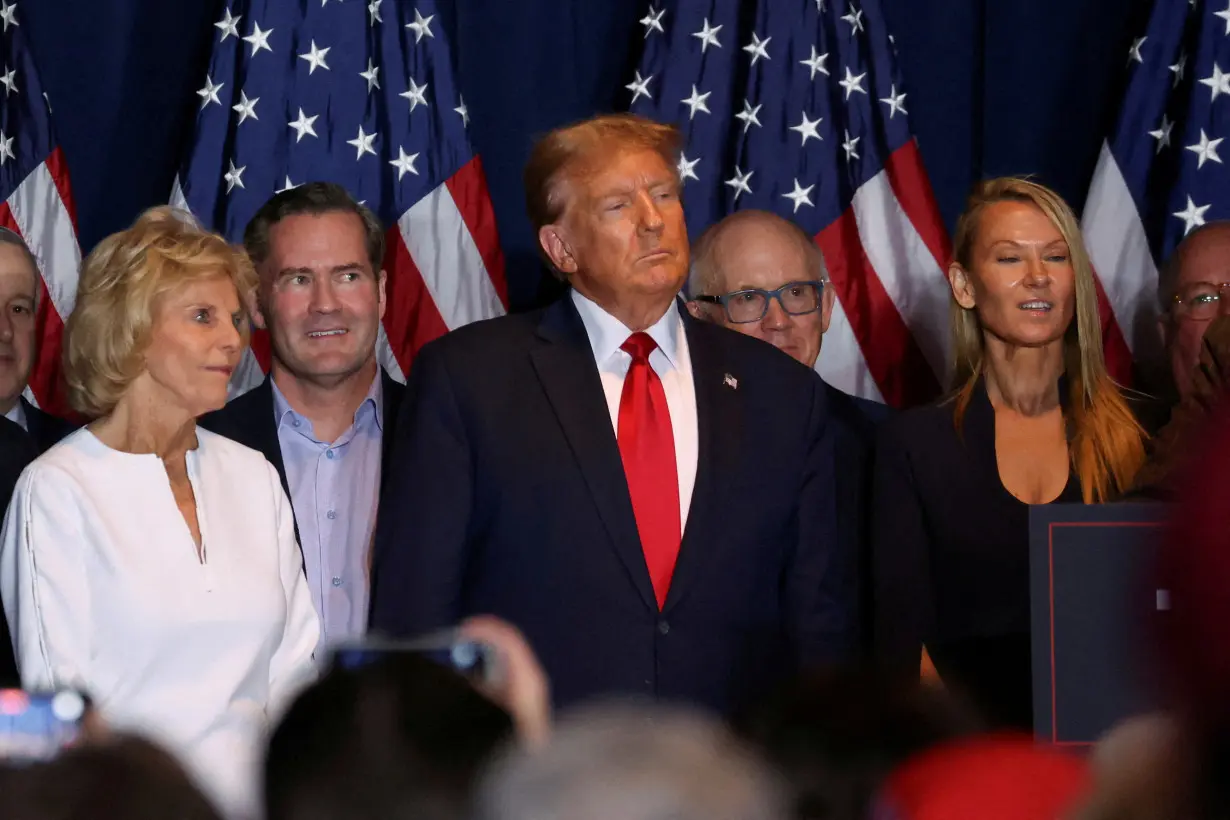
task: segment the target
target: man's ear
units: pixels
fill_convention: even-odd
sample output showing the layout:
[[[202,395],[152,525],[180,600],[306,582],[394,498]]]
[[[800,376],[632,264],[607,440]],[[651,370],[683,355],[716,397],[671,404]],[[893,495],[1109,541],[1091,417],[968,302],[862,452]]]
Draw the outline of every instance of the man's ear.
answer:
[[[538,239],[541,247],[556,269],[565,274],[574,274],[578,269],[578,264],[566,231],[562,225],[555,223],[539,228]]]
[[[259,290],[260,286],[248,292],[244,298],[245,306],[253,325],[257,328],[263,330],[267,329],[267,325],[263,313],[260,308]]]
[[[972,281],[966,270],[958,262],[953,262],[948,269],[948,278],[951,290],[956,301],[964,309],[973,309],[976,303]]]
[[[823,287],[822,293],[821,312],[821,334],[826,333],[830,325],[835,296],[831,282],[827,282]]]
[[[382,269],[378,274],[378,300],[379,318],[383,319],[386,309],[386,290],[387,276],[386,271]]]
[[[705,306],[695,300],[686,301],[685,305],[690,315],[699,320],[705,321],[709,319]]]

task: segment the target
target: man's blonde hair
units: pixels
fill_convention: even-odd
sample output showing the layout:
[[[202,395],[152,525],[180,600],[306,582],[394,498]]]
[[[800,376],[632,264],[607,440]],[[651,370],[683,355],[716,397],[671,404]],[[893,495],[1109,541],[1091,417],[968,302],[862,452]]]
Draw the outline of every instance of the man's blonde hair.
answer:
[[[202,229],[188,213],[163,206],[145,211],[129,229],[113,234],[100,242],[82,263],[75,306],[65,326],[64,368],[70,405],[88,418],[110,414],[133,381],[144,371],[143,357],[150,340],[157,303],[170,292],[185,285],[224,275],[234,284],[244,306],[256,285],[256,274],[246,253],[220,236]],[[242,331],[246,343],[246,325]]]

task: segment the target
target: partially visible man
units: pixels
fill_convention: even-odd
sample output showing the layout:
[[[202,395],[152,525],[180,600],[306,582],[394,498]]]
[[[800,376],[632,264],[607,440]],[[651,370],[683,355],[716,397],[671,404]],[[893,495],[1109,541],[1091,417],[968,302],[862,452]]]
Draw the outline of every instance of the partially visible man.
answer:
[[[525,172],[527,205],[543,254],[573,290],[544,311],[473,323],[422,347],[411,372],[378,530],[374,576],[372,628],[398,637],[455,625],[471,614],[489,613],[519,626],[539,656],[559,706],[607,694],[687,700],[723,713],[740,708],[807,664],[843,659],[848,649],[852,616],[836,561],[832,448],[824,387],[815,373],[758,342],[692,318],[676,299],[687,275],[689,254],[677,172],[679,137],[677,130],[630,115],[608,115],[554,131],[535,144]]]
[[[73,425],[40,409],[23,397],[37,354],[35,318],[40,294],[39,272],[36,260],[23,239],[11,230],[0,228],[0,413],[26,431],[33,440],[39,452],[44,452],[73,430]]]
[[[0,519],[5,514],[20,475],[27,465],[39,455],[32,439],[16,423],[0,417]],[[18,674],[8,622],[4,611],[0,607],[0,688],[20,687],[20,678]]]
[[[370,553],[382,476],[403,387],[379,367],[375,349],[385,305],[384,230],[377,217],[337,184],[316,182],[285,191],[266,202],[245,228],[244,244],[258,272],[259,286],[251,311],[255,324],[269,331],[273,352],[271,374],[262,384],[201,420],[201,425],[263,453],[276,469],[291,500],[305,570],[326,643],[362,636],[368,619]]]
[[[834,301],[822,253],[814,241],[797,225],[770,212],[744,209],[728,216],[702,233],[693,250],[689,310],[693,315],[767,342],[814,370],[830,320]],[[860,625],[866,634],[869,567],[863,566],[869,553],[866,547],[872,455],[876,426],[891,413],[886,405],[852,396],[826,384],[829,414],[835,435],[837,523],[850,589],[860,591]]]

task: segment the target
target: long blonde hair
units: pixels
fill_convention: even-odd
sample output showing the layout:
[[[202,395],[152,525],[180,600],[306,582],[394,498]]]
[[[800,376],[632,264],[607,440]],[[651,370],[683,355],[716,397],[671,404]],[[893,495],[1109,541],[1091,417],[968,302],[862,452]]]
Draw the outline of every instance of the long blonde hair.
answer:
[[[1075,279],[1076,321],[1069,326],[1063,340],[1063,359],[1070,393],[1065,411],[1071,465],[1081,481],[1084,503],[1100,503],[1127,492],[1144,461],[1145,434],[1107,370],[1104,358],[1093,271],[1074,212],[1055,191],[1023,177],[1005,177],[978,183],[957,223],[954,245],[954,261],[967,271],[971,270],[971,256],[984,210],[994,203],[1009,201],[1033,204],[1051,220],[1067,244]],[[951,313],[955,360],[954,383],[957,387],[954,399],[954,420],[959,431],[978,380],[984,375],[984,334],[974,308],[963,308],[953,296]]]

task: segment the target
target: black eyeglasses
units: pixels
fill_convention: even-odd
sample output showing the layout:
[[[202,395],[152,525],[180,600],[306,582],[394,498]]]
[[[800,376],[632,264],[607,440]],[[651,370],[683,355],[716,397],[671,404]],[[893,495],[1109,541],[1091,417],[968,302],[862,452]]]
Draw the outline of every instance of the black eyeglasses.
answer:
[[[695,301],[721,305],[731,323],[749,323],[759,321],[767,314],[771,299],[776,299],[788,315],[804,315],[817,311],[822,303],[822,295],[825,282],[812,280],[787,283],[776,290],[744,289],[718,296],[700,295],[695,297]]]

